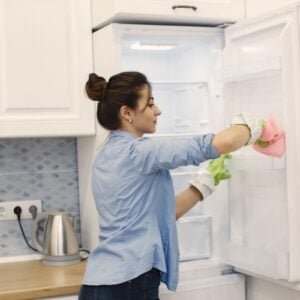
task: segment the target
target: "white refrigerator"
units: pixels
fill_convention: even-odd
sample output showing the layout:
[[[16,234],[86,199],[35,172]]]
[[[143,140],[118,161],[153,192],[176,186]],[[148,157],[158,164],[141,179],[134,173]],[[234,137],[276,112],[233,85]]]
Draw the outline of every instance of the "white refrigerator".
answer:
[[[300,110],[300,5],[295,5],[251,20],[240,21],[226,29],[207,27],[128,24],[111,24],[93,33],[94,53],[94,72],[107,78],[116,73],[127,70],[137,70],[145,74],[152,84],[155,101],[163,113],[158,119],[157,132],[150,138],[161,139],[174,139],[185,136],[219,131],[226,127],[235,114],[246,111],[257,117],[267,119],[271,113],[280,121],[286,133],[286,154],[281,158],[273,158],[256,152],[249,145],[234,153],[228,165],[232,178],[218,186],[216,192],[185,215],[177,223],[181,259],[179,288],[176,294],[161,289],[161,300],[180,299],[245,300],[244,274],[267,279],[279,284],[300,290]],[[98,126],[96,138],[78,138],[79,175],[81,200],[82,241],[84,247],[94,248],[98,241],[98,221],[89,185],[89,172],[93,157],[108,133]],[[195,176],[199,168],[206,167],[205,163],[198,167],[182,167],[171,171],[176,193],[184,189],[191,177]]]

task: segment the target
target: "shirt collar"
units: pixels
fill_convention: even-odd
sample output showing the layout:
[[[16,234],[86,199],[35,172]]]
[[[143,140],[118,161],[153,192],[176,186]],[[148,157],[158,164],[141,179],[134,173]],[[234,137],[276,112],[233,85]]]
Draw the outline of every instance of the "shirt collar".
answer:
[[[111,137],[123,137],[129,140],[137,138],[137,137],[130,133],[126,131],[122,130],[121,130],[117,129],[119,130],[114,130],[110,132]]]

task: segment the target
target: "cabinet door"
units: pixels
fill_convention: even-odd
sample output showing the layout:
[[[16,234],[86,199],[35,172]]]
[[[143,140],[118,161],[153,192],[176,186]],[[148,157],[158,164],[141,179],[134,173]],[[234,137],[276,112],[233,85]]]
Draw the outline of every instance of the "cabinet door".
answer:
[[[220,24],[226,22],[232,22],[245,17],[244,12],[244,0],[182,0],[178,1],[170,0],[100,0],[93,0],[93,28],[99,28],[108,23],[117,21],[136,22],[134,21],[143,22],[169,23],[196,24]]]
[[[299,216],[300,208],[300,191],[299,162],[300,156],[299,97],[300,93],[299,82],[299,31],[298,27],[299,13],[299,7],[295,6],[275,15],[271,14],[252,20],[236,24],[226,29],[226,46],[224,50],[224,70],[223,77],[226,114],[228,121],[238,112],[247,111],[259,118],[268,119],[271,113],[281,124],[285,132],[286,154],[280,158],[267,156],[255,151],[250,147],[244,147],[234,154],[230,166],[232,177],[229,184],[229,210],[231,219],[229,239],[225,244],[225,261],[243,270],[275,279],[282,279],[290,281],[300,281],[300,240],[299,236],[300,220]]]
[[[291,4],[295,2],[295,0],[271,0],[273,1],[265,0],[246,0],[246,17],[249,18],[258,16],[264,13],[278,9]]]
[[[30,0],[26,1],[18,0],[7,1],[0,0],[0,64],[1,68],[0,77],[0,137],[58,136],[69,136],[94,134],[95,130],[94,113],[94,104],[88,100],[84,93],[84,86],[89,73],[92,69],[92,59],[90,18],[90,8],[89,1],[54,0],[48,1]]]

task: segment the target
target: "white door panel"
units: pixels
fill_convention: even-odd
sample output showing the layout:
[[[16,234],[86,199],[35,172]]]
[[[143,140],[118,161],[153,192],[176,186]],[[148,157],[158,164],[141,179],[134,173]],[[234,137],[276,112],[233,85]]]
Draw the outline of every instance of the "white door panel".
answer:
[[[218,24],[226,22],[233,22],[245,18],[245,9],[243,0],[182,0],[180,1],[168,0],[94,0],[92,2],[93,28],[99,28],[110,23],[120,21],[129,23],[140,22],[146,23],[153,22],[161,24],[171,23],[184,24],[190,23],[191,24]]]
[[[246,17],[249,18],[256,17],[261,15],[267,12],[274,11],[283,7],[287,6],[296,2],[295,0],[271,0],[273,1],[267,0],[246,0],[245,4],[246,6]]]
[[[92,45],[90,23],[90,4],[84,0],[75,2],[66,0],[44,1],[33,0],[27,1],[14,0],[10,1],[0,0],[0,63],[1,67],[0,78],[0,137],[61,136],[91,135],[95,133],[94,104],[88,100],[84,92],[84,86],[92,66]]]
[[[230,165],[232,176],[229,185],[229,212],[231,217],[229,241],[225,247],[225,261],[233,265],[258,274],[276,279],[285,279],[291,281],[300,281],[300,238],[297,230],[300,226],[299,177],[298,173],[299,163],[299,100],[299,46],[298,28],[299,8],[295,7],[277,14],[271,14],[255,20],[242,22],[231,27],[226,30],[226,46],[223,53],[225,71],[222,76],[226,110],[225,114],[228,121],[235,114],[242,111],[246,111],[259,118],[267,119],[271,113],[277,118],[284,128],[286,135],[286,155],[282,158],[272,158],[254,151],[247,146],[235,153]]]

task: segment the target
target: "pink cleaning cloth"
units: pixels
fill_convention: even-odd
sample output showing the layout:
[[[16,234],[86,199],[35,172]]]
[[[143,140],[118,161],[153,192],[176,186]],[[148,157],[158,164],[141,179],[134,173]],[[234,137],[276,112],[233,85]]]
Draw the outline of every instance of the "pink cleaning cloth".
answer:
[[[270,115],[269,119],[266,121],[264,127],[263,132],[261,136],[258,141],[254,144],[253,143],[253,148],[257,151],[266,155],[274,157],[282,157],[284,154],[286,149],[285,144],[285,134],[280,124],[276,118],[272,115]]]

